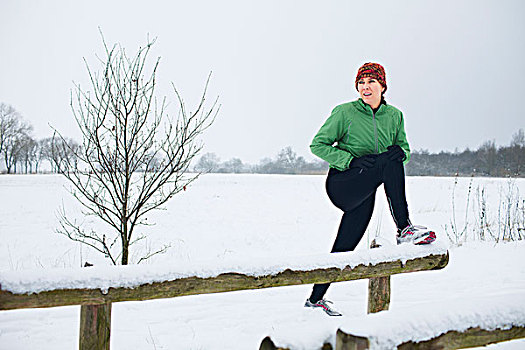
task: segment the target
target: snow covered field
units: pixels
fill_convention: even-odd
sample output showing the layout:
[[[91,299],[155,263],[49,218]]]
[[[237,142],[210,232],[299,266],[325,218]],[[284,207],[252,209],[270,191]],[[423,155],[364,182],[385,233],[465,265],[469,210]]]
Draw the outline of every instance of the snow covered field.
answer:
[[[324,176],[234,175],[205,175],[169,203],[166,211],[155,212],[148,219],[157,225],[142,229],[150,238],[134,255],[136,261],[150,246],[153,250],[165,243],[172,244],[169,251],[148,261],[149,265],[174,266],[209,261],[210,265],[229,261],[278,260],[282,257],[297,257],[324,253],[330,250],[341,214],[328,200],[324,191]],[[333,341],[337,327],[349,331],[374,320],[366,315],[366,280],[333,284],[327,296],[345,316],[341,318],[329,318],[317,310],[305,310],[302,306],[312,286],[288,287],[151,301],[118,303],[113,305],[112,322],[112,349],[256,349],[266,335],[301,349],[320,347],[324,341]],[[390,315],[394,321],[412,320],[406,331],[411,332],[431,314],[440,315],[444,309],[457,312],[446,322],[453,323],[471,316],[488,325],[492,315],[525,321],[525,267],[523,260],[525,246],[522,242],[502,244],[471,242],[451,250],[450,264],[444,270],[393,276],[392,281],[392,297]],[[72,216],[83,220],[78,206],[64,188],[65,181],[57,175],[4,176],[0,181],[0,273],[36,269],[44,275],[49,268],[81,266],[86,260],[98,266],[108,264],[100,255],[54,232],[58,225],[56,212],[63,203]],[[519,200],[525,191],[525,180],[466,178],[444,178],[412,177],[406,181],[412,221],[436,229],[439,239],[446,242],[445,224],[449,233],[454,219],[452,201],[454,195],[456,231],[463,231],[465,218],[468,223],[465,236],[453,238],[471,241],[480,233],[476,228],[482,201],[480,190],[484,189],[487,217],[493,234],[497,234],[506,199]],[[0,349],[70,349],[78,346],[79,306],[47,309],[0,311]],[[381,188],[377,194],[376,208],[368,232],[357,249],[365,249],[376,235],[393,242],[395,229]],[[513,341],[496,347],[514,349],[525,348],[525,341]],[[471,189],[466,212],[469,185]],[[494,310],[487,314],[479,310]],[[436,328],[447,326],[436,323]]]

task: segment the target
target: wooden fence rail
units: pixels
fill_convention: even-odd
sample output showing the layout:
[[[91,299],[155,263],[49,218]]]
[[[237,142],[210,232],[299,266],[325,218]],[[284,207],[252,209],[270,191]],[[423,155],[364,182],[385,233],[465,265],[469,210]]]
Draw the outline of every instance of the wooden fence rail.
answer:
[[[191,277],[157,283],[141,285],[134,288],[110,288],[106,294],[99,289],[67,289],[46,291],[35,294],[16,294],[0,289],[0,310],[7,310],[29,308],[40,308],[73,305],[92,305],[126,301],[136,301],[175,297],[200,294],[206,294],[244,290],[317,283],[338,282],[389,276],[395,274],[405,273],[428,270],[441,269],[448,264],[449,256],[447,252],[441,255],[434,255],[408,260],[404,265],[402,261],[384,262],[374,265],[359,265],[355,267],[314,269],[310,271],[293,270],[289,269],[274,275],[252,276],[236,273],[226,273],[210,278]]]
[[[506,329],[483,329],[479,327],[473,327],[463,331],[452,330],[431,339],[419,342],[413,341],[408,341],[397,345],[397,350],[446,350],[479,347],[500,342],[523,338],[525,338],[525,327],[515,326]],[[369,338],[348,334],[338,329],[336,340],[336,350],[366,350],[370,348],[370,343]]]
[[[132,288],[110,288],[105,294],[99,289],[67,289],[53,290],[30,294],[18,294],[5,290],[0,286],[0,310],[8,310],[28,308],[40,308],[73,305],[84,305],[81,312],[80,333],[80,350],[95,349],[109,350],[109,345],[111,317],[111,303],[125,301],[137,301],[176,297],[190,295],[216,293],[243,290],[318,283],[336,282],[375,278],[381,278],[396,274],[420,271],[442,269],[448,264],[450,254],[447,253],[432,255],[410,259],[404,262],[400,260],[383,262],[372,265],[367,263],[353,267],[347,266],[343,268],[337,267],[313,269],[308,271],[287,269],[279,273],[260,276],[253,276],[236,273],[224,273],[211,278],[190,277],[155,283],[145,284]],[[382,301],[386,306],[390,303],[390,295]],[[378,295],[371,291],[368,295]]]
[[[525,338],[525,327],[521,326],[513,326],[497,329],[485,329],[478,327],[472,327],[466,330],[451,330],[430,339],[419,341],[407,341],[395,346],[399,350],[451,350],[485,346],[491,344],[518,339]],[[367,350],[371,348],[371,341],[368,337],[354,335],[344,332],[339,329],[336,334],[335,350]],[[266,337],[261,344],[259,350],[292,350],[287,347],[281,347],[275,344],[270,337]],[[326,343],[317,350],[334,350],[333,346],[329,343]]]

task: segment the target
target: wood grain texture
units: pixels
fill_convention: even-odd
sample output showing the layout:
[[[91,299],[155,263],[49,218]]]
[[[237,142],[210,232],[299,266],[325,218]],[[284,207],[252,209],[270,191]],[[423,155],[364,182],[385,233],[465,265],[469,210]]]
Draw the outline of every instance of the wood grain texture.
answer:
[[[111,314],[112,305],[109,302],[108,304],[92,305],[81,305],[80,321],[79,350],[110,350]]]
[[[485,346],[490,344],[517,339],[525,338],[525,327],[518,326],[514,326],[508,329],[485,330],[478,327],[468,329],[462,332],[453,330],[426,341],[416,342],[406,342],[397,346],[397,350],[451,350]],[[338,329],[336,339],[336,350],[364,350],[369,349],[370,343],[367,337],[351,335]]]
[[[381,311],[385,311],[389,309],[391,294],[390,276],[385,277],[378,277],[369,279],[368,293],[368,313],[376,313]]]
[[[378,277],[385,277],[393,274],[408,273],[418,271],[441,269],[448,264],[449,256],[448,252],[445,254],[428,256],[409,260],[404,264],[400,261],[388,262],[383,262],[376,265],[359,265],[355,267],[317,269],[309,271],[291,270],[289,269],[277,274],[254,277],[237,273],[227,273],[209,278],[190,277],[169,281],[141,285],[134,288],[110,288],[106,294],[98,289],[70,289],[49,291],[32,294],[16,294],[0,289],[0,310],[6,310],[26,308],[37,308],[73,305],[93,305],[124,301],[134,301],[202,294],[216,293],[243,290],[318,283],[337,282]]]
[[[389,309],[391,294],[390,275],[385,277],[375,277],[369,279],[368,292],[368,313],[375,313]],[[376,241],[375,238],[371,243],[370,248],[372,249],[381,247]]]
[[[525,327],[514,326],[513,328],[507,329],[485,330],[478,327],[469,329],[463,332],[454,331],[450,331],[430,340],[416,343],[414,342],[410,342],[404,343],[398,346],[398,350],[439,350],[460,349],[478,347],[500,342],[516,339],[525,338]]]
[[[336,334],[336,350],[364,350],[369,349],[369,341],[367,338],[353,335],[345,333],[340,330],[338,330]]]

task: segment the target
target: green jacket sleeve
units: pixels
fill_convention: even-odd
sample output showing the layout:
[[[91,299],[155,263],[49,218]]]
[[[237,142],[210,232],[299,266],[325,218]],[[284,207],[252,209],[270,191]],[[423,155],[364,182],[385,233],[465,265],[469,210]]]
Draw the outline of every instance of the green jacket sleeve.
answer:
[[[406,134],[404,126],[404,120],[403,115],[401,112],[401,116],[397,134],[395,143],[393,144],[399,145],[403,150],[406,155],[406,157],[402,164],[406,165],[410,160],[411,156],[410,149],[406,136]]]
[[[342,171],[348,168],[353,157],[350,153],[341,149],[334,145],[334,143],[342,139],[345,135],[345,119],[342,110],[337,106],[332,112],[330,116],[314,137],[310,146],[312,153],[322,159],[328,162],[330,166]]]

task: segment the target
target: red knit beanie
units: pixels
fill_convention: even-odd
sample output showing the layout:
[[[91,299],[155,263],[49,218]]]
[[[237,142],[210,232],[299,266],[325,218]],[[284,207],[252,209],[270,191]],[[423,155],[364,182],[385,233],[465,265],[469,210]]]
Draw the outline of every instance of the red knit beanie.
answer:
[[[370,77],[375,78],[384,88],[383,94],[387,90],[386,77],[384,67],[377,63],[373,63],[369,62],[370,63],[366,63],[359,68],[355,82],[356,89],[358,89],[358,81],[365,77]]]

